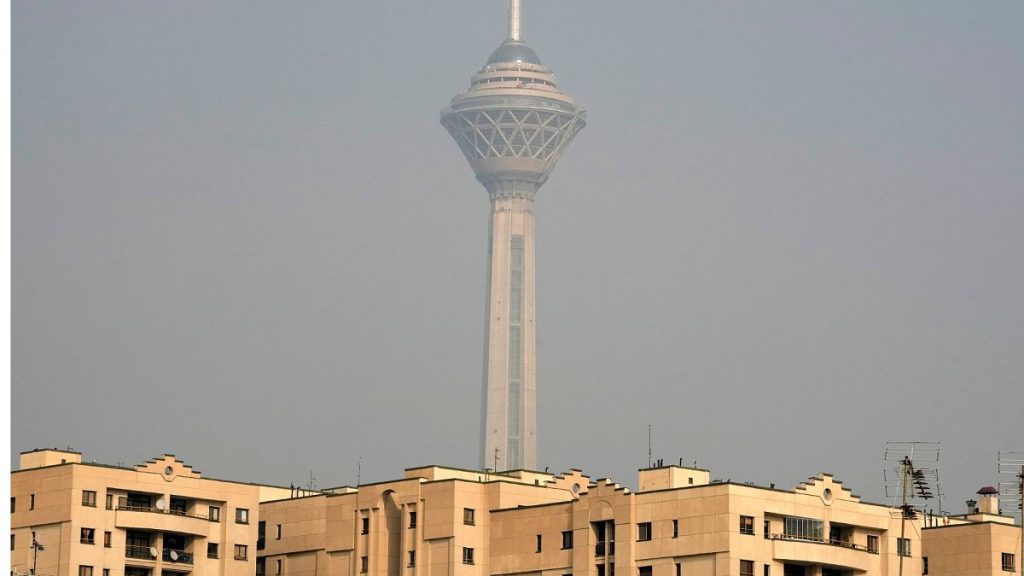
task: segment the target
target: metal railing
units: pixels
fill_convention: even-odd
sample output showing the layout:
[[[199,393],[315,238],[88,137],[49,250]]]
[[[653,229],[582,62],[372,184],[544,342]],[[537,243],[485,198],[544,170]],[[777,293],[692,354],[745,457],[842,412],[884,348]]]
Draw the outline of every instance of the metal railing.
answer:
[[[141,512],[161,514],[170,514],[180,516],[205,520],[212,522],[219,522],[219,518],[211,519],[208,515],[194,514],[189,514],[187,511],[168,509],[161,510],[161,509],[149,506],[116,505],[113,510],[121,510],[135,512]]]
[[[877,554],[879,550],[870,548],[864,545],[857,544],[844,540],[820,538],[811,536],[790,534],[771,534],[770,540],[779,540],[803,542],[825,545],[829,545],[852,549]]]
[[[193,564],[193,555],[182,550],[169,549],[165,548],[162,555],[164,561],[174,563]]]
[[[149,546],[135,545],[128,545],[125,549],[125,557],[128,558],[150,560],[156,561],[156,559],[152,552],[153,548]]]
[[[597,542],[595,546],[595,556],[602,557],[606,555],[614,556],[615,552],[615,541],[609,542]]]

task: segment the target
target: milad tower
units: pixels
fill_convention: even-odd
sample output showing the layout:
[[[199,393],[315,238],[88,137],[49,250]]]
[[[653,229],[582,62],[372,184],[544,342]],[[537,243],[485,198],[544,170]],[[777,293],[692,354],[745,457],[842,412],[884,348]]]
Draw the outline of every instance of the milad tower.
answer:
[[[481,467],[501,470],[536,469],[536,354],[535,317],[534,196],[573,137],[585,126],[585,111],[568,96],[558,90],[552,71],[544,67],[535,52],[521,40],[521,0],[509,0],[508,37],[491,55],[484,67],[472,77],[469,89],[456,97],[441,113],[441,122],[454,138],[490,196],[490,236],[485,339],[484,396],[482,404]]]

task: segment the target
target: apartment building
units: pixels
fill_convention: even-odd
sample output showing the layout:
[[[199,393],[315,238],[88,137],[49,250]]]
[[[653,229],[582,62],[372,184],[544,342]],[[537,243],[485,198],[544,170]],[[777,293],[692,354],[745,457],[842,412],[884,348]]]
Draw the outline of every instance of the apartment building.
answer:
[[[641,471],[636,493],[607,480],[594,482],[577,470],[561,476],[521,471],[491,474],[432,466],[407,470],[404,479],[339,490],[335,493],[263,503],[260,510],[268,539],[258,554],[257,574],[261,576],[468,576],[472,575],[593,576],[677,576],[836,576],[860,573],[895,576],[922,574],[920,527],[888,506],[866,503],[825,473],[789,491],[728,482],[712,482],[708,470],[668,465]]]
[[[256,563],[257,519],[260,499],[274,499],[289,495],[290,489],[204,478],[201,473],[169,454],[130,468],[83,462],[81,453],[67,450],[47,449],[21,453],[19,469],[11,473],[11,574],[44,574],[52,576],[156,576],[197,575],[252,576]]]
[[[992,487],[985,487],[977,492],[977,499],[967,501],[969,509],[965,515],[926,518],[922,536],[925,558],[924,574],[931,576],[1010,576],[1018,571],[1023,532],[1020,525],[1014,524],[1014,518],[1003,514],[999,507],[998,491]]]

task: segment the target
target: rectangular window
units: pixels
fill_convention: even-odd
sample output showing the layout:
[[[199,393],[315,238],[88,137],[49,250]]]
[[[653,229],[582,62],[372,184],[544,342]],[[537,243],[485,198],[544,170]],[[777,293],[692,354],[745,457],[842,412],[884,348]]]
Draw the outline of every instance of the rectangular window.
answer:
[[[108,511],[113,509],[113,494],[107,493],[105,495],[105,507]]]
[[[277,523],[276,528],[276,540],[280,540],[282,535],[282,525]]]
[[[360,561],[360,573],[367,573],[369,566],[368,556],[361,556]]]
[[[218,558],[219,554],[219,544],[210,542],[207,545],[207,554],[208,558]]]
[[[1011,553],[1001,553],[1002,563],[1002,571],[1013,572],[1015,571],[1015,555]]]
[[[82,490],[82,505],[89,507],[96,507],[96,492],[89,490]]]
[[[765,564],[763,567],[763,576],[771,576],[770,571],[771,573],[771,568],[769,564]]]
[[[209,506],[208,511],[208,519],[212,522],[220,522],[220,506]]]
[[[573,533],[570,529],[570,531],[562,531],[562,549],[571,549],[573,546]]]
[[[819,542],[823,541],[823,522],[819,520],[797,517],[785,517],[784,537],[788,539],[808,540]]]
[[[753,535],[754,533],[754,517],[748,516],[740,516],[739,528],[740,534]]]
[[[653,576],[653,568],[650,566],[642,566],[638,568],[638,576]]]
[[[763,535],[764,539],[770,539],[771,535],[771,522],[768,520],[763,520]]]
[[[10,550],[14,552],[16,545],[16,538],[15,534],[12,533],[10,536]]]
[[[929,574],[929,566],[928,557],[924,555],[923,560],[923,569],[922,574],[926,576],[927,575]]]
[[[675,576],[682,576],[682,566],[681,562],[676,562],[675,565]]]
[[[102,571],[103,576],[110,576],[110,571],[108,568],[104,568]]]
[[[235,544],[234,547],[234,560],[247,560],[247,545]]]
[[[235,522],[239,524],[249,524],[249,510],[244,508],[237,508],[236,513]]]
[[[650,522],[637,523],[638,531],[638,541],[647,541],[651,540],[652,535],[651,524]]]
[[[463,547],[462,552],[462,563],[471,565],[474,564],[474,549],[467,547]]]
[[[280,575],[282,572],[282,561],[281,559],[277,559],[275,563],[275,574]]]
[[[910,539],[906,538],[897,538],[897,553],[899,556],[910,557],[911,555],[911,543]]]
[[[266,521],[260,520],[258,523],[256,550],[265,550],[266,530]]]
[[[750,560],[740,560],[740,576],[753,576],[754,568],[754,562]]]
[[[370,528],[370,520],[367,516],[361,519],[361,534],[365,535],[369,534]]]
[[[112,532],[108,531],[105,531],[104,534],[103,544],[105,548],[110,548],[112,544],[111,542],[112,538]]]
[[[536,553],[540,553],[542,550],[542,535],[537,533],[536,538],[536,550],[535,548]]]
[[[256,576],[265,576],[265,563],[266,559],[262,557],[256,557]]]
[[[416,551],[411,549],[408,553],[408,567],[415,567],[416,561]]]
[[[674,538],[678,538],[679,536],[679,520],[675,518],[672,522],[673,526],[673,532],[672,537]]]
[[[78,572],[79,576],[93,576],[93,567],[91,566],[80,565]]]
[[[867,535],[867,549],[869,553],[878,553],[879,538],[875,535]]]
[[[31,494],[30,497],[30,505],[29,510],[34,510],[35,506],[35,494]]]
[[[94,544],[95,529],[91,528],[87,528],[83,527],[80,531],[80,542],[84,544]]]
[[[10,511],[11,513],[15,513],[16,509],[16,498],[11,496],[10,501]]]
[[[417,524],[417,513],[414,511],[410,511],[409,514],[409,522],[408,527],[411,528],[415,528]]]
[[[463,520],[465,525],[475,525],[475,510],[470,508],[464,508]]]

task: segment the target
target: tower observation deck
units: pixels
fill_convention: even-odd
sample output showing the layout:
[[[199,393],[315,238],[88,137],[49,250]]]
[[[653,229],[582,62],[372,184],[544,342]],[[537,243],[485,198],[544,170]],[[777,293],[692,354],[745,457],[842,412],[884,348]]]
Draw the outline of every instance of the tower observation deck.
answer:
[[[481,439],[481,467],[502,470],[536,469],[536,369],[534,228],[533,199],[573,137],[585,126],[585,111],[557,87],[553,73],[521,39],[521,0],[509,0],[508,36],[472,78],[469,90],[454,97],[441,114],[441,122],[455,140],[490,197],[490,237],[487,293]]]

